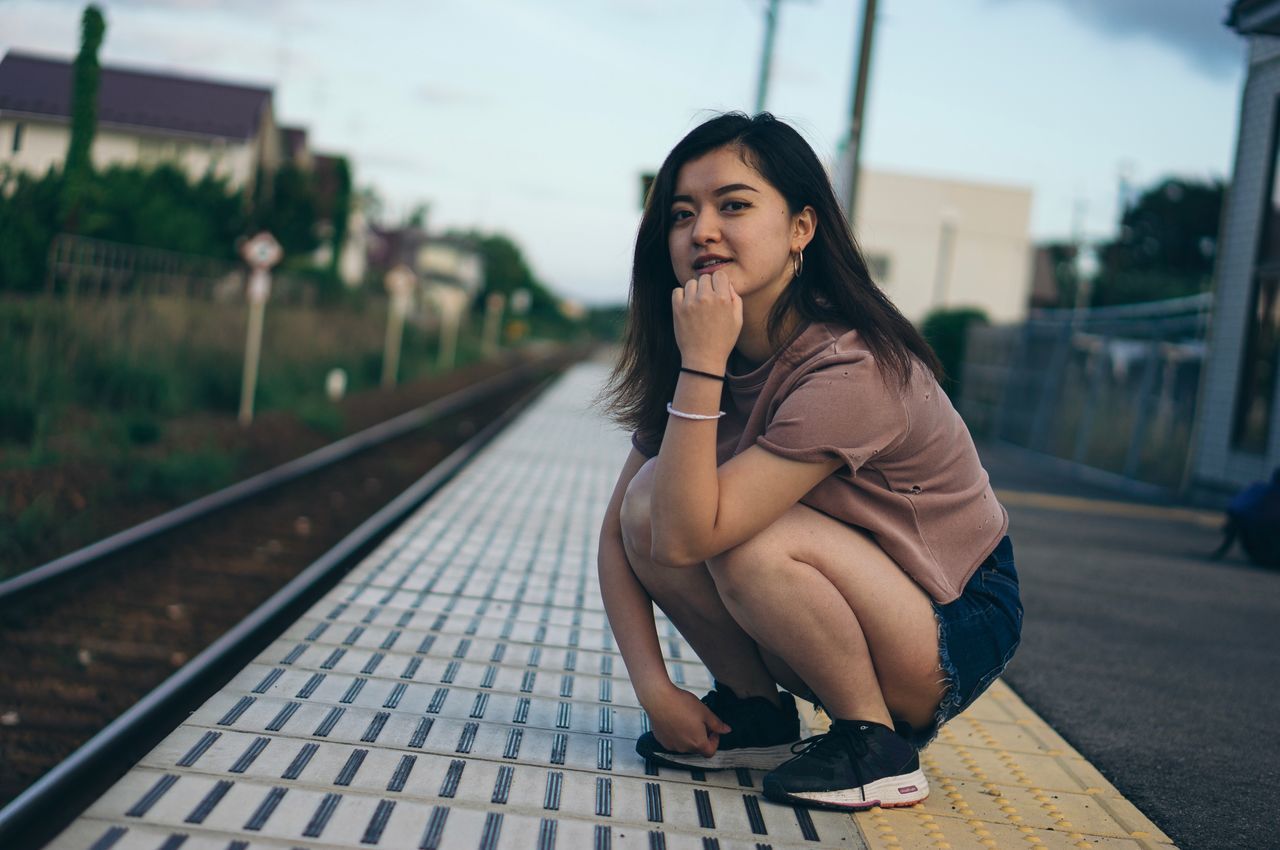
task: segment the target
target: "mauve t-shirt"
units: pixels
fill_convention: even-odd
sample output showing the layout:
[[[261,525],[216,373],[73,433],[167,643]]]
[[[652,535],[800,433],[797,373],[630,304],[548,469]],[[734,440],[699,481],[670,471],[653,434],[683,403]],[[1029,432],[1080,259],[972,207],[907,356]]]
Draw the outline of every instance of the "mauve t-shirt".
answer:
[[[905,389],[895,379],[883,380],[875,359],[856,331],[828,323],[808,323],[773,358],[743,374],[734,374],[732,358],[723,401],[726,416],[718,422],[717,461],[720,465],[754,444],[785,458],[808,462],[837,458],[845,465],[808,492],[800,502],[837,519],[866,530],[889,556],[939,604],[956,600],[969,578],[1006,533],[1009,518],[995,496],[967,428],[928,369],[918,365]],[[636,434],[632,444],[645,456],[655,456],[660,443]]]

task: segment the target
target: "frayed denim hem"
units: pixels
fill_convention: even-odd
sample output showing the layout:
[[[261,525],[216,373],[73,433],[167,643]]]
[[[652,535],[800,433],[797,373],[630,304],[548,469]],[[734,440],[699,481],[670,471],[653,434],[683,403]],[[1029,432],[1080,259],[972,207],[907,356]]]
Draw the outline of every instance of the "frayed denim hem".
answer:
[[[934,602],[933,608],[938,627],[939,672],[942,695],[930,726],[916,730],[899,723],[899,732],[921,750],[935,738],[942,727],[980,697],[1005,670],[1020,644],[1022,613],[1011,545],[1006,537],[970,580],[961,596],[945,605]]]
[[[930,726],[919,729],[913,728],[907,729],[905,724],[899,724],[899,730],[919,750],[923,750],[938,734],[943,724],[951,719],[962,710],[962,700],[958,686],[958,673],[950,657],[945,622],[937,605],[933,603],[933,611],[938,627],[938,642],[940,663],[938,671],[941,675],[940,683],[944,686],[943,695]]]

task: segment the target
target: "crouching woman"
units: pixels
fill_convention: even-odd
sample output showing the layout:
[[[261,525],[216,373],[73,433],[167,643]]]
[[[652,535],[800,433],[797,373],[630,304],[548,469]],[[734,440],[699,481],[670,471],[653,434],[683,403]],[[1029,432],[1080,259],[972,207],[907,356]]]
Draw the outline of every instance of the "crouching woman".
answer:
[[[1006,513],[996,500],[968,432],[936,380],[941,368],[927,344],[872,282],[816,154],[794,129],[768,115],[726,114],[696,127],[672,150],[656,177],[637,236],[625,347],[609,388],[611,411],[634,435],[600,532],[599,575],[604,603],[631,681],[652,725],[636,749],[657,763],[699,769],[746,767],[765,770],[764,791],[773,800],[853,808],[914,804],[929,794],[917,751],[1000,674],[1018,645],[1022,615]],[[652,614],[656,602],[710,670],[716,686],[702,699],[672,684],[664,664]],[[802,742],[793,694],[820,703],[833,720],[830,731]]]

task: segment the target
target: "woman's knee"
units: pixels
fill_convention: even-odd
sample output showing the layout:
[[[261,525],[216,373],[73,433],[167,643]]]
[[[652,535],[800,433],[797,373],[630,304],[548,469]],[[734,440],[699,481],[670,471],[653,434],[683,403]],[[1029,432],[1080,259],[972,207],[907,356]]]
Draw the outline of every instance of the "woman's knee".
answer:
[[[628,552],[649,559],[651,550],[651,500],[655,459],[650,459],[637,472],[629,483],[620,508],[620,522],[623,540]]]
[[[785,516],[751,538],[708,560],[708,567],[721,596],[727,600],[744,601],[749,595],[762,592],[768,594],[773,586],[770,581],[771,575],[791,564],[792,554],[787,545],[787,536]]]

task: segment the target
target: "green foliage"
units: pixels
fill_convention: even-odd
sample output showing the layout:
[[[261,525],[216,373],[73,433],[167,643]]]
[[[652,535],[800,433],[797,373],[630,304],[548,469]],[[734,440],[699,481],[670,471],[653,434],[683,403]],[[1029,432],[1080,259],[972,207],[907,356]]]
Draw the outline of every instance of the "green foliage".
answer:
[[[346,157],[337,157],[335,164],[335,190],[331,215],[332,234],[331,239],[331,257],[329,271],[330,277],[338,278],[341,257],[347,235],[348,221],[351,213],[352,191],[352,184],[350,167]]]
[[[989,324],[988,316],[981,309],[960,307],[934,310],[925,317],[920,331],[938,356],[944,368],[943,388],[954,403],[958,403],[962,390],[961,379],[968,329],[974,323]]]
[[[352,292],[330,267],[321,268],[311,265],[308,258],[300,257],[285,261],[282,270],[292,278],[303,281],[313,289],[318,304],[326,307],[345,303]]]
[[[1209,288],[1215,258],[1225,187],[1221,181],[1202,182],[1169,178],[1144,191],[1125,211],[1118,237],[1100,251],[1102,269],[1094,286],[1092,306],[1099,306],[1157,300],[1196,294]]]
[[[44,287],[49,246],[59,227],[60,209],[64,180],[60,172],[51,170],[41,177],[0,171],[0,291],[37,292]]]
[[[235,459],[217,450],[207,449],[193,452],[181,452],[158,458],[131,459],[117,474],[127,482],[126,487],[129,493],[135,496],[177,501],[189,500],[231,483],[235,476]]]
[[[125,431],[129,442],[135,445],[150,445],[159,441],[163,430],[161,423],[156,417],[136,413],[125,417],[124,422]]]
[[[164,163],[151,170],[135,166],[112,166],[95,179],[81,230],[84,235],[107,240],[201,256],[234,259],[235,239],[245,231],[242,197],[226,181],[209,174],[194,182],[173,164]]]
[[[1207,274],[1181,274],[1166,270],[1125,271],[1105,270],[1099,276],[1095,284],[1094,296],[1091,300],[1091,306],[1102,306],[1126,304],[1168,299],[1199,294],[1208,290],[1211,283],[1211,276]]]
[[[311,398],[301,403],[297,409],[297,414],[300,420],[309,428],[331,439],[336,439],[344,433],[346,428],[345,419],[340,409],[323,398]]]
[[[37,419],[36,407],[32,399],[20,397],[8,387],[2,387],[0,391],[0,444],[7,442],[30,443],[35,434]]]
[[[627,314],[627,308],[625,304],[589,308],[585,321],[586,327],[590,334],[597,339],[609,342],[616,342],[621,340],[624,331]]]
[[[75,232],[79,223],[81,208],[92,172],[91,149],[96,130],[98,93],[100,78],[98,55],[105,33],[105,21],[100,9],[93,4],[85,8],[82,18],[80,49],[74,62],[70,137],[65,170],[68,178],[63,188],[62,218],[68,230]]]
[[[25,558],[25,553],[34,549],[44,541],[54,527],[56,512],[55,500],[50,493],[40,493],[10,521],[0,524],[0,565],[17,562]],[[0,503],[0,516],[9,515],[4,504]],[[10,575],[9,571],[0,566],[0,577]]]
[[[530,294],[530,309],[525,319],[532,327],[535,335],[550,336],[561,336],[575,328],[576,324],[561,313],[559,300],[549,288],[535,277],[517,244],[507,236],[500,234],[487,234],[472,231],[449,235],[469,240],[475,244],[483,259],[484,265],[485,284],[481,297],[477,298],[474,307],[477,313],[484,310],[484,297],[491,293],[500,293],[509,298],[517,290],[524,289]],[[509,305],[507,316],[511,318]]]
[[[281,245],[286,255],[303,255],[312,253],[319,245],[317,234],[317,209],[316,194],[310,174],[290,163],[279,168],[274,176],[273,189],[268,200],[261,200],[255,218],[257,227],[269,230]]]
[[[173,414],[184,407],[182,376],[174,368],[174,362],[156,358],[133,356],[127,352],[110,349],[96,352],[93,356],[77,357],[74,363],[73,384],[89,394],[93,403],[114,411],[136,410],[159,414]]]

